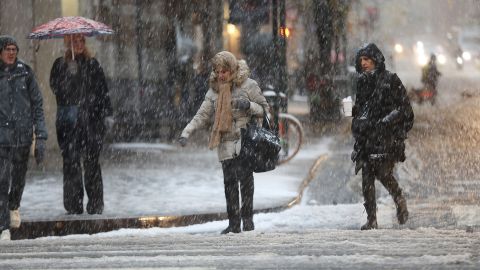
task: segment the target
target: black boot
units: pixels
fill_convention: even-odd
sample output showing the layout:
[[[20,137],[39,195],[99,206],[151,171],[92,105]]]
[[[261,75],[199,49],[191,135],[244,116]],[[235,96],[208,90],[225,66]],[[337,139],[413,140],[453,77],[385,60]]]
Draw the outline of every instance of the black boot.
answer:
[[[86,210],[87,208],[87,213],[91,215],[96,214],[100,215],[101,214],[102,214],[104,206],[103,203],[103,201],[95,203],[93,200],[89,200],[87,204]]]
[[[243,219],[243,231],[250,231],[254,230],[255,227],[254,226],[253,218],[247,218]]]
[[[70,215],[78,215],[83,214],[83,209],[74,209],[70,210],[67,210],[67,213],[65,214]]]
[[[227,211],[229,222],[229,226],[220,233],[223,234],[227,234],[231,232],[234,233],[240,233],[241,231],[240,225],[241,221],[240,216],[238,205],[238,193],[236,199],[236,204],[234,198],[232,201],[232,197],[235,198],[235,196],[231,196],[231,193],[230,196],[227,196]]]
[[[376,216],[376,204],[372,204],[370,205],[365,203],[364,205],[367,213],[367,222],[363,225],[361,226],[361,230],[365,230],[378,229],[377,221]]]
[[[241,224],[235,225],[229,224],[229,226],[222,231],[221,234],[235,233],[239,233],[241,232],[240,225]]]
[[[361,226],[361,230],[365,230],[378,229],[378,225],[376,220],[376,216],[375,215],[372,217],[368,217],[367,222],[365,224]]]
[[[403,225],[404,224],[405,224],[408,219],[409,214],[408,212],[406,200],[402,195],[399,195],[395,200],[396,207],[397,211],[397,217],[399,224]]]

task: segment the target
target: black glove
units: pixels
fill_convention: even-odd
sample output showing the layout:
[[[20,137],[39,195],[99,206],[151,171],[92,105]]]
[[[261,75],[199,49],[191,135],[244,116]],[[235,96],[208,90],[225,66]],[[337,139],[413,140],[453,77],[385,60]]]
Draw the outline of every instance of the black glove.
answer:
[[[354,150],[353,152],[352,150],[351,156],[351,160],[354,162],[357,160],[358,152]]]
[[[385,126],[388,126],[395,123],[396,121],[400,119],[400,111],[396,110],[393,110],[386,116],[380,120]]]
[[[384,132],[389,129],[392,128],[392,124],[393,124],[390,118],[388,118],[388,114],[387,116],[381,119],[376,123],[374,132]]]
[[[379,119],[381,120],[378,120],[375,126],[375,129],[371,132],[373,133],[378,132],[382,132],[388,128],[390,124],[388,121],[384,121],[384,119]]]
[[[178,142],[182,147],[186,146],[186,145],[188,141],[189,140],[185,137],[181,137],[177,140]]]
[[[43,162],[45,155],[46,145],[46,141],[43,139],[36,139],[35,147],[34,151],[34,155],[37,165],[38,165]]]
[[[352,121],[352,127],[351,127],[353,135],[355,136],[359,136],[364,134],[369,130],[371,125],[368,119],[362,117],[360,118],[354,118]]]
[[[250,107],[250,101],[246,99],[236,99],[232,100],[232,108],[245,111],[249,109]]]

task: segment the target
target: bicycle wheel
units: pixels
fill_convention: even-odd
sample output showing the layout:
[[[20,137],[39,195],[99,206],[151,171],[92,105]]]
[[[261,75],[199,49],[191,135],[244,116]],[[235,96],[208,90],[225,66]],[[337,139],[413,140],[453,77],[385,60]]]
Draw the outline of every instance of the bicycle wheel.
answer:
[[[301,145],[303,141],[303,129],[299,120],[293,116],[289,114],[283,113],[279,113],[279,135],[280,141],[282,148],[279,155],[279,159],[278,164],[282,164],[290,160],[297,154],[300,149]]]

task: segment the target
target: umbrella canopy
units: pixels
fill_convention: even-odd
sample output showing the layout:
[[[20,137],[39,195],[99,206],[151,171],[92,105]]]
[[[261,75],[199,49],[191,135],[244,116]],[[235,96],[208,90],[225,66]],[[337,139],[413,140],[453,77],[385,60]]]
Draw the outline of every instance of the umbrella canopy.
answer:
[[[62,38],[66,35],[77,34],[82,34],[86,36],[104,35],[113,34],[114,32],[110,27],[102,23],[93,20],[78,16],[73,16],[71,17],[63,17],[55,19],[39,26],[35,27],[32,31],[28,36],[29,39],[41,39]]]

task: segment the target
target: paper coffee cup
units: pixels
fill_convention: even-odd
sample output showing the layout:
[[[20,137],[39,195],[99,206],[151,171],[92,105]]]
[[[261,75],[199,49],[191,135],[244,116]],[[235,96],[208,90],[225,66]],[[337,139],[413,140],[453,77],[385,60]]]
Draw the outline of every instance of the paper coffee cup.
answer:
[[[347,96],[349,97],[343,99],[342,101],[343,105],[343,112],[344,116],[349,117],[353,116],[352,115],[352,110],[353,102],[351,96]]]

